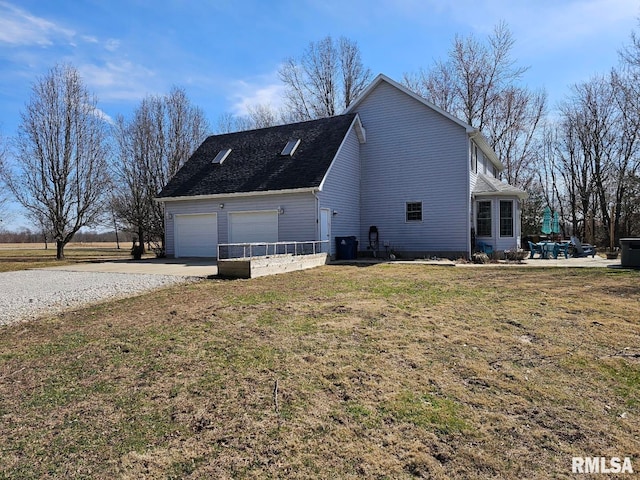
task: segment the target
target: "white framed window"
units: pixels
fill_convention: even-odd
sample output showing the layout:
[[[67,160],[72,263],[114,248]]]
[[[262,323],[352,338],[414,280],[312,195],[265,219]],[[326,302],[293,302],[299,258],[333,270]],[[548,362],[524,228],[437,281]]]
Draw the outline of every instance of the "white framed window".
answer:
[[[472,142],[471,149],[471,170],[473,173],[477,173],[478,152],[478,148],[476,144]]]
[[[513,227],[514,223],[513,219],[514,215],[513,208],[513,201],[509,200],[509,201],[500,200],[500,237],[513,237]]]
[[[422,222],[422,202],[406,202],[406,222]]]
[[[476,233],[478,237],[491,237],[492,235],[491,201],[477,201]]]

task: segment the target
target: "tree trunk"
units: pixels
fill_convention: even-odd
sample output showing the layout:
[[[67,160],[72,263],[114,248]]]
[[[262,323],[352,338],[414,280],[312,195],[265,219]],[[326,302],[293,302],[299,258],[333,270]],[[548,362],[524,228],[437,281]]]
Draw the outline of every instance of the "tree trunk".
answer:
[[[60,240],[56,240],[56,258],[57,260],[61,260],[65,258],[64,254],[64,250],[65,244],[64,242]]]
[[[142,227],[139,226],[138,229],[138,240],[139,244],[142,248],[144,254],[144,232],[142,228]]]

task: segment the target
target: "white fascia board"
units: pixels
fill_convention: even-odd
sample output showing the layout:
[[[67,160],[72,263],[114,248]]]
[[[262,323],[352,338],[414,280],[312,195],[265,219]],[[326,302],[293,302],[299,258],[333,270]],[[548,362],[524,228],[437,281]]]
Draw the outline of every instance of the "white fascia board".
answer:
[[[516,192],[512,191],[495,191],[493,192],[486,192],[474,193],[473,196],[475,198],[498,197],[509,197],[513,198],[515,197],[524,200],[528,198],[529,194],[525,191]]]
[[[317,187],[310,187],[308,188],[303,188],[282,190],[266,191],[240,192],[203,195],[197,195],[173,197],[154,198],[155,201],[161,203],[190,200],[202,200],[226,198],[233,198],[257,196],[303,193],[314,193],[320,189]]]

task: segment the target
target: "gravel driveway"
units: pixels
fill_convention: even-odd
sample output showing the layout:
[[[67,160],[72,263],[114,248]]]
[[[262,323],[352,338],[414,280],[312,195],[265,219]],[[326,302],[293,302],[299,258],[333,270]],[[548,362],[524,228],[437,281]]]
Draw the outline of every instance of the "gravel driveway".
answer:
[[[26,270],[0,273],[0,326],[23,320],[33,319],[46,314],[54,314],[72,308],[116,298],[125,298],[147,291],[194,280],[183,276],[93,272],[81,272],[49,270]]]

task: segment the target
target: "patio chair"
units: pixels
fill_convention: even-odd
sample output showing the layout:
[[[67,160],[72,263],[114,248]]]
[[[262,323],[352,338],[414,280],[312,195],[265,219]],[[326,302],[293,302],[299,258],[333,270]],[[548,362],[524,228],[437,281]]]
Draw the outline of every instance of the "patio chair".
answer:
[[[576,236],[572,236],[570,241],[573,246],[574,250],[573,257],[586,257],[590,255],[595,258],[596,248],[589,244],[582,244]]]
[[[530,241],[528,241],[530,251],[530,255],[529,257],[530,259],[534,258],[534,254],[537,253],[542,257],[542,249],[541,245],[539,245]]]
[[[563,243],[565,242],[561,243],[556,243],[554,247],[553,256],[554,254],[554,259],[557,259],[560,253],[564,254],[565,259],[569,259],[569,243]]]
[[[488,255],[490,255],[493,253],[493,249],[492,245],[482,242],[477,242],[476,246],[478,251],[479,251]]]

